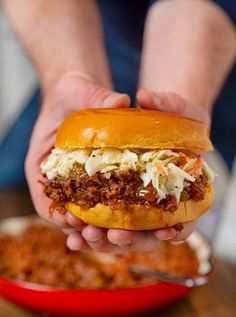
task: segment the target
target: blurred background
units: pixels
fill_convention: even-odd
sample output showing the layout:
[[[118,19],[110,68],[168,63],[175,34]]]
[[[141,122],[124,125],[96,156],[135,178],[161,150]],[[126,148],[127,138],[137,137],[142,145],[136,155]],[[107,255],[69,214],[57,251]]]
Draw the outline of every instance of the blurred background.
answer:
[[[11,148],[7,150],[8,155],[6,156],[5,140],[12,137],[11,130],[18,117],[25,111],[32,111],[32,116],[37,117],[37,112],[33,111],[29,106],[26,110],[26,105],[30,105],[32,98],[39,98],[39,93],[35,93],[37,86],[37,76],[32,66],[28,60],[11,30],[6,20],[0,10],[0,160],[1,164],[0,169],[0,178],[0,189],[7,187],[10,183],[8,176],[9,169],[18,171],[19,166],[14,165],[14,158],[11,157]],[[213,140],[218,132],[220,134],[219,143],[215,144],[218,151],[209,155],[208,160],[213,169],[218,175],[215,186],[216,188],[216,201],[211,211],[200,220],[200,226],[212,239],[217,254],[231,260],[236,261],[236,206],[236,161],[234,158],[235,152],[236,134],[230,134],[227,123],[218,121],[217,118],[221,116],[220,111],[216,104],[213,120]],[[19,164],[23,164],[28,144],[21,144],[21,134],[27,134],[29,139],[32,130],[32,126],[27,127],[23,119],[14,129],[19,129],[19,138],[11,140],[13,145],[19,147],[19,155],[21,155],[21,160]],[[231,88],[230,81],[227,82],[220,98],[225,98],[226,102]],[[24,174],[20,174],[15,186],[25,184]],[[236,105],[236,93],[234,103],[231,98],[227,106],[230,112]],[[206,223],[208,223],[207,218],[211,218],[212,226],[204,229]],[[231,129],[235,122],[235,116],[232,116]],[[234,76],[234,72],[229,76]]]

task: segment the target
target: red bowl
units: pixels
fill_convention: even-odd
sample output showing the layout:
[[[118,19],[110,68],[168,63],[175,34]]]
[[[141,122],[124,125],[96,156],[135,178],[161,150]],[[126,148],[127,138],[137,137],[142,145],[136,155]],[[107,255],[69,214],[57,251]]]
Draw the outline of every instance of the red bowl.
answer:
[[[28,309],[40,312],[47,312],[54,315],[61,316],[121,316],[135,314],[159,309],[172,304],[183,297],[192,290],[192,288],[180,285],[164,282],[160,282],[154,285],[123,289],[99,290],[62,289],[16,280],[8,279],[0,276],[0,295],[12,302]],[[211,247],[208,241],[200,234],[196,232],[187,240],[194,249],[200,261],[199,274],[204,275],[209,274],[212,269],[210,262],[211,254]],[[0,222],[0,234],[10,233],[15,234],[22,232],[27,225],[31,223],[40,220],[35,220],[35,217],[19,217],[15,218],[10,218]]]
[[[180,299],[190,292],[191,288],[183,286],[172,284],[162,282],[154,285],[142,287],[110,290],[82,290],[60,289],[51,288],[31,283],[15,281],[0,277],[0,295],[14,303],[31,310],[39,312],[47,312],[59,316],[121,316],[147,312],[148,311],[156,310],[169,305]]]

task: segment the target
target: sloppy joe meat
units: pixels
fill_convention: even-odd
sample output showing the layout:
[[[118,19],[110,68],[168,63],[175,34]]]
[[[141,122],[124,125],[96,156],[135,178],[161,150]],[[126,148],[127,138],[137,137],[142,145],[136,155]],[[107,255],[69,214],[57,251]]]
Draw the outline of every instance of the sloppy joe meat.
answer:
[[[140,265],[152,269],[156,269],[160,271],[182,276],[196,276],[199,266],[199,261],[196,254],[187,242],[177,245],[162,242],[157,250],[145,253],[137,252],[127,252],[122,255],[107,255],[102,259],[102,255],[92,251],[83,252],[71,251],[66,246],[66,238],[59,228],[42,224],[32,224],[27,227],[24,232],[16,235],[0,235],[0,275],[9,278],[58,287],[69,288],[94,289],[135,287],[135,286],[152,284],[158,282],[155,278],[142,275],[136,275],[129,270],[129,266],[133,264]]]
[[[145,188],[138,172],[131,169],[110,172],[109,179],[105,174],[99,173],[89,176],[82,165],[77,164],[74,168],[70,176],[67,177],[57,176],[50,180],[46,180],[43,184],[45,194],[55,202],[58,207],[63,207],[69,201],[74,203],[85,209],[89,209],[99,203],[106,205],[113,209],[122,209],[132,207],[133,204],[138,205],[160,207],[168,211],[175,211],[178,206],[175,195],[169,195],[164,199],[159,199],[158,194],[156,190],[150,182]],[[190,199],[197,201],[203,200],[205,195],[205,188],[207,181],[206,175],[202,174],[197,178],[195,182],[189,184],[184,190],[181,195],[181,202]]]

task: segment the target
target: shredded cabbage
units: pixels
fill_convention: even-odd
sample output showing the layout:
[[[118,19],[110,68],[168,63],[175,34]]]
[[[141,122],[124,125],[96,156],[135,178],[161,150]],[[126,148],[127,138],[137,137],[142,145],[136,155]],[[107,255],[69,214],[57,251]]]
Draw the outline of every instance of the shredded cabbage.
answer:
[[[205,160],[204,159],[202,169],[203,171],[206,175],[208,179],[208,182],[211,183],[214,181],[215,175],[214,173]]]
[[[184,171],[180,168],[175,165],[176,164],[170,163],[169,164],[169,168],[176,174],[177,174],[184,179],[186,179],[192,182],[196,181],[195,180],[195,178],[191,176],[191,175]]]
[[[55,148],[51,152],[46,161],[41,164],[41,169],[48,179],[51,179],[58,175],[64,176],[68,176],[75,163],[83,164],[88,175],[91,176],[98,172],[103,173],[105,177],[109,179],[111,175],[111,171],[122,170],[131,168],[139,173],[145,187],[151,183],[157,191],[159,200],[166,198],[167,195],[175,195],[178,203],[180,201],[181,191],[192,182],[194,182],[197,177],[203,173],[208,177],[208,183],[214,182],[214,174],[205,161],[195,170],[194,167],[197,163],[197,157],[188,157],[185,164],[177,167],[178,159],[187,157],[185,153],[175,152],[171,150],[150,150],[141,154],[138,154],[128,149],[101,148],[93,150],[89,149],[63,150]],[[191,176],[187,171],[193,171]]]
[[[136,170],[137,168],[138,159],[138,155],[137,154],[126,149],[123,152],[121,159],[121,165],[123,169],[125,167],[130,168],[130,167]]]

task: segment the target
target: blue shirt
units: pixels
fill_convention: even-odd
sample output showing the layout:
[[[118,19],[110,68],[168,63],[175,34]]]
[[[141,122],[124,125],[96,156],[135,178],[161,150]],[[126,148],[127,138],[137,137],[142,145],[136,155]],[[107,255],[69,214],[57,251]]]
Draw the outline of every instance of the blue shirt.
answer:
[[[102,18],[103,23],[108,55],[115,87],[119,91],[125,91],[131,95],[134,100],[139,70],[139,62],[142,44],[143,32],[145,20],[148,11],[152,4],[156,3],[159,0],[97,0]],[[231,167],[235,154],[236,143],[234,137],[236,133],[236,65],[227,80],[218,99],[215,104],[213,113],[211,133],[211,137],[215,146],[223,155],[229,167]],[[236,22],[236,0],[215,0],[214,2],[222,8],[235,25]]]
[[[104,25],[105,29],[105,32],[108,32],[119,41],[126,43],[131,46],[139,49],[141,48],[143,31],[146,15],[148,11],[152,4],[158,2],[158,0],[138,0],[134,1],[130,0],[98,0],[98,2]],[[236,1],[230,0],[216,0],[212,2],[214,2],[220,6],[228,15],[235,24],[236,22]]]

